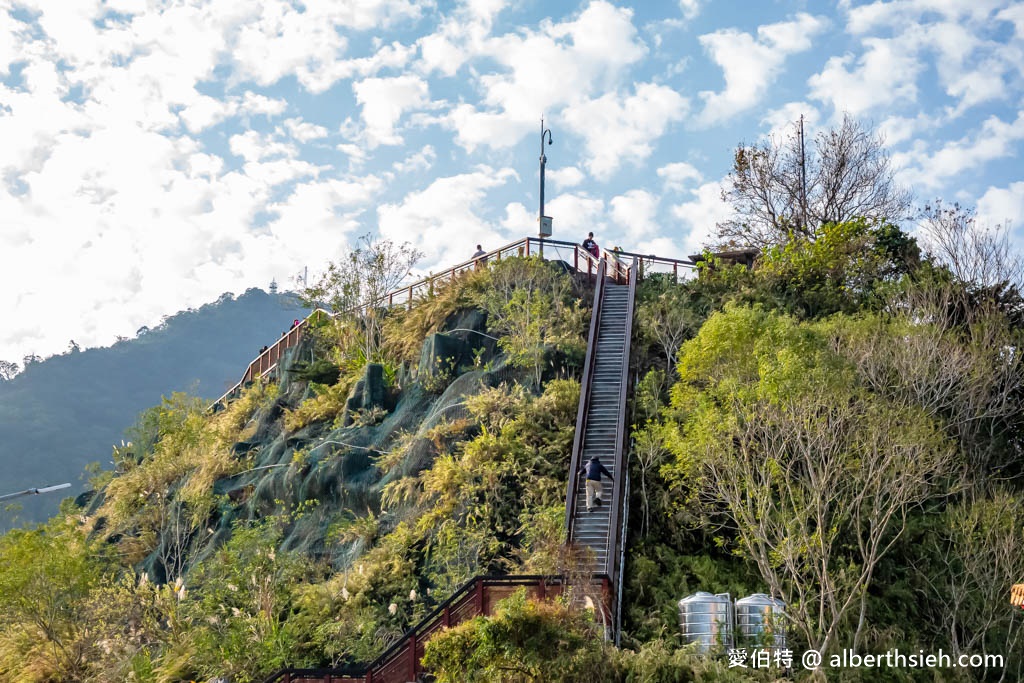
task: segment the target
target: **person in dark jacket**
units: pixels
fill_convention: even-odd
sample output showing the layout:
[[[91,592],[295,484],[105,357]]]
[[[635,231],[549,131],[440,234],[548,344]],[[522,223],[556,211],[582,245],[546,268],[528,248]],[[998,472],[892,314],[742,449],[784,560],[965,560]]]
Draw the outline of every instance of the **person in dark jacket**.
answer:
[[[596,258],[599,258],[600,251],[598,245],[594,240],[594,236],[593,232],[589,232],[587,238],[582,243],[582,247]]]
[[[597,456],[592,456],[581,471],[581,475],[586,474],[586,509],[588,513],[596,506],[601,506],[601,478],[602,474],[610,478],[613,476],[603,465]]]

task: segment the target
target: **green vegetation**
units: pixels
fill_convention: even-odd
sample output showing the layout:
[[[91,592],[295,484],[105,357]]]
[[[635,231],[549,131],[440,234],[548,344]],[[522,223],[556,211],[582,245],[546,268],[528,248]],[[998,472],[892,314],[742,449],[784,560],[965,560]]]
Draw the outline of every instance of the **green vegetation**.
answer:
[[[636,311],[630,525],[625,582],[622,649],[611,648],[583,596],[536,603],[522,592],[504,601],[494,615],[470,620],[429,640],[424,662],[439,681],[768,681],[782,672],[731,669],[723,657],[701,656],[681,642],[676,602],[690,592],[771,593],[786,601],[789,647],[878,654],[890,650],[1004,655],[1004,669],[829,671],[828,680],[943,681],[1018,680],[1024,670],[1024,622],[1005,604],[1010,583],[1024,579],[1024,490],[1020,455],[1024,422],[1023,303],[1012,271],[986,270],[983,281],[970,279],[971,244],[991,250],[993,241],[962,239],[973,226],[959,214],[941,213],[956,241],[922,254],[915,241],[894,226],[857,219],[784,233],[748,270],[709,255],[696,278],[679,283],[655,275],[642,282]],[[16,681],[103,681],[258,680],[281,666],[322,666],[369,662],[473,575],[499,573],[578,575],[578,556],[564,545],[564,502],[586,329],[589,284],[537,259],[507,259],[439,284],[413,306],[327,321],[305,339],[296,364],[275,383],[256,383],[223,411],[210,414],[202,402],[177,393],[143,414],[114,455],[116,471],[94,475],[95,493],[42,526],[0,537],[0,679]],[[959,270],[933,254],[961,254]]]
[[[970,671],[886,671],[887,680],[1017,680],[1024,665],[1021,620],[1007,605],[1008,587],[1024,576],[1024,527],[1016,511],[1024,501],[1020,461],[1024,374],[1020,313],[1024,308],[1011,268],[982,282],[960,276],[935,257],[921,256],[915,242],[893,227],[857,221],[824,225],[807,236],[792,235],[766,251],[751,271],[710,258],[700,277],[676,287],[654,279],[646,282],[638,304],[642,373],[634,399],[632,548],[627,571],[626,640],[637,645],[677,632],[673,600],[698,589],[737,595],[767,591],[786,600],[790,643],[797,652],[812,646],[828,653],[849,647],[866,654],[891,649],[1002,654],[1006,668]],[[965,245],[994,245],[959,233],[956,240],[962,262],[979,259]],[[861,671],[832,672],[828,680],[860,680]],[[665,379],[665,358],[677,358]]]

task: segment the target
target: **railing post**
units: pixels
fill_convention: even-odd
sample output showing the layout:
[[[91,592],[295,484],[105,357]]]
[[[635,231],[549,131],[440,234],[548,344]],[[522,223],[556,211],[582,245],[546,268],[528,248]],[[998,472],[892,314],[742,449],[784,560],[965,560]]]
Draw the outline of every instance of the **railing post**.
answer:
[[[408,288],[407,309],[411,311],[413,293],[412,284]]]
[[[484,591],[483,593],[484,583],[483,579],[478,579],[476,586],[476,594],[475,598],[476,602],[477,612],[480,616],[484,614]]]
[[[445,605],[443,609],[442,616],[442,625],[445,627],[451,627],[451,614],[449,605]]]
[[[409,667],[409,681],[416,681],[417,667],[418,661],[416,655],[416,646],[417,642],[416,635],[412,634],[409,639],[410,656]]]
[[[373,683],[374,676],[373,675],[373,671],[372,667],[369,667],[366,672],[365,679],[365,683]]]

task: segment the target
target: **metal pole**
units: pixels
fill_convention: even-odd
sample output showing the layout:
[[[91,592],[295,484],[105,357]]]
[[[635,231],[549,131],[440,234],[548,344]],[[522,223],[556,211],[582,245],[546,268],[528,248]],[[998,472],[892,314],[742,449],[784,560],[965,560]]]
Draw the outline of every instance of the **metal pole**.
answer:
[[[70,483],[65,483],[63,484],[38,488],[33,488],[10,494],[0,495],[0,501],[7,500],[29,495],[36,495],[72,487]]]
[[[544,215],[544,188],[546,157],[544,147],[544,138],[545,134],[544,121],[542,116],[541,123],[541,130],[540,153],[539,162],[540,160],[539,193],[539,215],[538,220],[541,220]]]
[[[540,152],[539,199],[538,234],[542,239],[544,236],[541,229],[541,225],[545,214],[545,169],[547,160],[544,150],[545,136],[549,145],[553,143],[550,129],[545,128],[543,116],[541,122],[541,129]]]

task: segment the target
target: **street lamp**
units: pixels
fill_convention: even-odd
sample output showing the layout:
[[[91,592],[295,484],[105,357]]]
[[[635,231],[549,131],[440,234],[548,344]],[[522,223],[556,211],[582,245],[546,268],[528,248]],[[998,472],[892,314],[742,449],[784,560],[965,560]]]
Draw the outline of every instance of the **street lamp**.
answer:
[[[539,223],[539,238],[550,237],[552,233],[551,224],[551,217],[546,216],[544,212],[544,194],[545,168],[547,159],[545,153],[544,143],[546,137],[548,145],[553,144],[552,135],[550,129],[545,128],[542,116],[541,123],[540,164],[540,174],[539,215],[538,219]]]
[[[24,496],[46,493],[71,487],[71,483],[65,483],[63,484],[38,488],[33,488],[10,494],[0,495],[0,501],[8,500]]]

